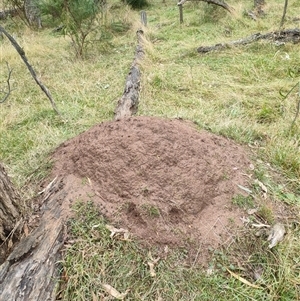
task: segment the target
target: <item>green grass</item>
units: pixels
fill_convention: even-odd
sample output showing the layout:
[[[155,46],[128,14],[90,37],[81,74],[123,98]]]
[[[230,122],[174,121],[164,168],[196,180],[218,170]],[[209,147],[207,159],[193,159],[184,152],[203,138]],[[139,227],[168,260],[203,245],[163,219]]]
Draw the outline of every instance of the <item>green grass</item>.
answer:
[[[179,117],[193,121],[198,127],[229,138],[251,148],[254,165],[254,177],[268,187],[268,200],[274,204],[288,204],[294,212],[299,212],[300,148],[300,115],[291,130],[291,124],[295,117],[298,96],[296,89],[285,100],[280,93],[287,93],[299,80],[300,53],[298,44],[275,45],[267,41],[260,41],[256,43],[201,55],[196,52],[197,47],[235,40],[259,32],[265,32],[278,29],[282,14],[283,0],[273,0],[267,3],[266,15],[256,22],[247,17],[246,12],[251,9],[252,2],[244,0],[229,3],[236,8],[233,15],[202,2],[187,2],[184,6],[184,24],[179,24],[178,8],[174,2],[168,1],[152,1],[147,9],[148,26],[145,30],[145,59],[141,62],[142,78],[138,115],[157,116],[169,118]],[[13,20],[6,20],[3,25],[19,42],[42,82],[49,88],[63,118],[56,116],[48,100],[36,84],[16,52],[5,38],[0,39],[0,90],[6,89],[6,60],[13,70],[11,81],[13,90],[7,101],[0,105],[0,160],[4,162],[14,182],[22,191],[25,197],[30,197],[36,189],[36,185],[49,171],[48,155],[62,142],[81,133],[97,123],[112,119],[117,101],[123,92],[125,79],[132,62],[136,44],[135,32],[138,27],[138,14],[118,2],[113,2],[107,15],[108,25],[107,36],[90,48],[85,60],[76,60],[69,39],[52,33],[51,27],[38,31],[33,31]],[[126,300],[299,300],[299,220],[295,217],[283,242],[272,251],[251,232],[242,234],[228,250],[219,250],[212,262],[213,274],[209,275],[198,267],[186,266],[187,255],[184,250],[172,251],[155,266],[157,277],[150,277],[148,263],[149,259],[148,250],[135,242],[111,240],[105,227],[106,221],[90,206],[78,205],[75,209],[79,215],[68,223],[73,242],[66,251],[63,266],[66,281],[62,285],[65,300],[93,300],[93,294],[100,300],[107,295],[100,284],[107,283],[122,292],[129,290]],[[299,0],[290,0],[285,28],[300,27],[293,20],[299,12]],[[230,269],[251,282],[260,285],[263,289],[256,289],[229,275],[225,268]],[[268,204],[262,205],[259,213],[269,222],[275,218]],[[252,270],[259,266],[263,269],[263,277],[255,282]],[[145,213],[155,217],[160,214],[155,208],[145,207]],[[246,198],[234,199],[240,206],[251,206]],[[261,189],[256,185],[254,190],[256,202],[261,196]],[[153,258],[158,257],[157,250],[151,250]]]
[[[69,239],[62,264],[63,281],[60,288],[60,294],[63,300],[101,300],[106,298],[110,295],[103,289],[103,284],[109,284],[121,293],[128,292],[124,300],[267,300],[298,300],[300,295],[299,286],[299,260],[297,254],[300,250],[300,245],[295,243],[290,232],[283,243],[273,251],[268,250],[265,240],[254,235],[253,231],[245,232],[227,249],[216,251],[213,259],[208,270],[189,265],[187,258],[189,253],[185,250],[170,250],[162,256],[161,252],[154,248],[149,250],[136,241],[125,241],[117,237],[111,238],[109,232],[106,227],[107,221],[99,214],[97,209],[90,203],[77,202],[74,206],[74,217],[68,222],[69,234]],[[228,273],[228,269],[260,288],[253,288]],[[148,262],[157,258],[161,257],[154,266],[155,276],[151,276]],[[254,272],[259,274],[258,280],[254,280]],[[299,234],[299,226],[292,230]]]

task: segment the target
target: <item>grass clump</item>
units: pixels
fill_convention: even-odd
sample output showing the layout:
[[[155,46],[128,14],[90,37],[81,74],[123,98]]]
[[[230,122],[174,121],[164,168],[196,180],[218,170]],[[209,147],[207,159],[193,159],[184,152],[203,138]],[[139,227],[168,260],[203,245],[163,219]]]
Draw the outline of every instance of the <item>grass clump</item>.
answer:
[[[241,195],[239,194],[234,197],[232,201],[233,204],[238,206],[244,209],[246,209],[253,208],[254,204],[252,196],[247,196]]]

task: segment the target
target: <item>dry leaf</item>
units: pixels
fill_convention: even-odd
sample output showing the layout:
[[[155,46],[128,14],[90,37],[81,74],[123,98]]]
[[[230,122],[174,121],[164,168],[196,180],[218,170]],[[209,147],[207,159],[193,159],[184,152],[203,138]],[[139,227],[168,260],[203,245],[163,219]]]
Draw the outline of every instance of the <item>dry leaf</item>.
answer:
[[[150,259],[151,260],[146,263],[148,264],[150,269],[150,273],[151,277],[155,277],[156,275],[154,268],[154,267],[160,259],[160,257],[159,257],[155,259],[152,258],[151,252],[150,251],[148,255]]]
[[[233,272],[228,269],[227,270],[231,275],[232,276],[243,283],[251,287],[256,288],[261,288],[260,286],[250,283],[249,281]]]
[[[285,228],[283,224],[277,223],[271,228],[270,233],[267,240],[270,241],[269,247],[270,249],[277,245],[279,242],[283,240],[285,233]]]
[[[127,241],[129,240],[130,234],[128,231],[124,233],[124,240]]]
[[[267,196],[268,189],[267,188],[264,184],[257,179],[256,178],[255,183],[259,185],[263,192],[263,195],[265,199]]]
[[[238,187],[248,193],[250,194],[253,192],[251,190],[241,185],[237,184]]]
[[[259,210],[257,208],[252,208],[254,209],[250,209],[246,212],[250,215],[256,214],[255,213]]]
[[[11,249],[13,245],[12,239],[9,239],[8,244],[8,249]]]
[[[209,276],[213,275],[214,273],[214,268],[215,267],[211,266],[206,270],[206,274]]]
[[[129,235],[130,235],[128,230],[126,229],[121,228],[119,229],[114,227],[110,225],[106,225],[106,228],[111,232],[110,236],[112,239],[114,235],[119,233],[123,233],[124,235],[124,240],[128,240],[129,239]]]
[[[117,290],[108,284],[102,284],[103,287],[105,291],[113,297],[119,300],[123,300],[126,296],[128,294],[129,290],[127,290],[123,293],[118,292]]]
[[[148,263],[150,270],[150,275],[151,277],[155,277],[156,275],[154,268],[154,263],[152,262],[148,262]]]
[[[247,217],[243,217],[245,216],[241,217],[240,220],[243,222],[241,223],[247,224],[251,222],[251,220]]]

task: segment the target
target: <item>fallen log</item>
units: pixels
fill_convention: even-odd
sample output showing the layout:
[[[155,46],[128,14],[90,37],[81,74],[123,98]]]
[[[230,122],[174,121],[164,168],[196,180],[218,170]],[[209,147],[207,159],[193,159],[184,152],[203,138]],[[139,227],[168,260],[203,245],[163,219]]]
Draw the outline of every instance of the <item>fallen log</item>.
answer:
[[[197,52],[202,53],[207,53],[212,51],[221,50],[232,47],[241,45],[245,45],[264,39],[273,41],[282,44],[289,42],[298,43],[300,42],[300,29],[288,29],[286,30],[276,31],[267,33],[265,34],[257,33],[242,39],[237,40],[226,43],[220,43],[210,46],[201,46],[197,48]]]
[[[128,118],[136,113],[138,109],[139,98],[140,84],[140,79],[141,73],[138,64],[139,60],[143,58],[144,54],[143,46],[142,45],[142,40],[143,32],[141,29],[137,31],[138,46],[137,44],[134,60],[131,67],[126,80],[124,91],[122,96],[119,100],[116,107],[115,111],[115,115],[114,120],[120,120],[124,118]]]
[[[63,245],[63,233],[64,226],[63,211],[66,204],[65,199],[67,194],[62,188],[62,181],[58,181],[48,186],[44,193],[42,209],[43,215],[40,220],[38,227],[19,242],[4,262],[0,267],[0,300],[16,300],[20,301],[37,300],[56,300],[56,292],[57,278],[59,274],[58,264],[61,254],[59,251]]]
[[[138,29],[136,35],[137,33],[137,37],[138,43],[136,49],[135,56],[126,80],[124,91],[122,97],[118,101],[115,111],[115,115],[114,120],[120,120],[124,118],[128,118],[136,113],[138,109],[141,73],[139,67],[139,61],[143,58],[144,54],[143,45],[142,46],[143,40],[143,35],[144,33],[142,29]],[[142,25],[147,26],[147,16],[145,11],[141,11],[141,21]]]

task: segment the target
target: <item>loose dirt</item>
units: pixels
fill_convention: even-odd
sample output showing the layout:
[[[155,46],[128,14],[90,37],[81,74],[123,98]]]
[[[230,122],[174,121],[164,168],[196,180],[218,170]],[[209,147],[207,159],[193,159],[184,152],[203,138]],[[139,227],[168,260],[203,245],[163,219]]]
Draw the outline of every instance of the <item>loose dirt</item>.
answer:
[[[63,177],[65,186],[69,190],[68,199],[71,203],[77,200],[93,200],[101,212],[113,226],[129,229],[131,235],[147,245],[158,246],[163,249],[178,247],[187,249],[195,261],[205,263],[209,257],[209,251],[227,243],[233,239],[235,231],[241,223],[240,219],[243,214],[240,209],[232,204],[233,197],[244,192],[238,185],[246,187],[251,162],[245,149],[229,140],[204,131],[197,131],[192,123],[180,120],[171,120],[149,117],[136,117],[125,120],[101,123],[76,137],[62,144],[53,154],[54,165],[51,176]]]

